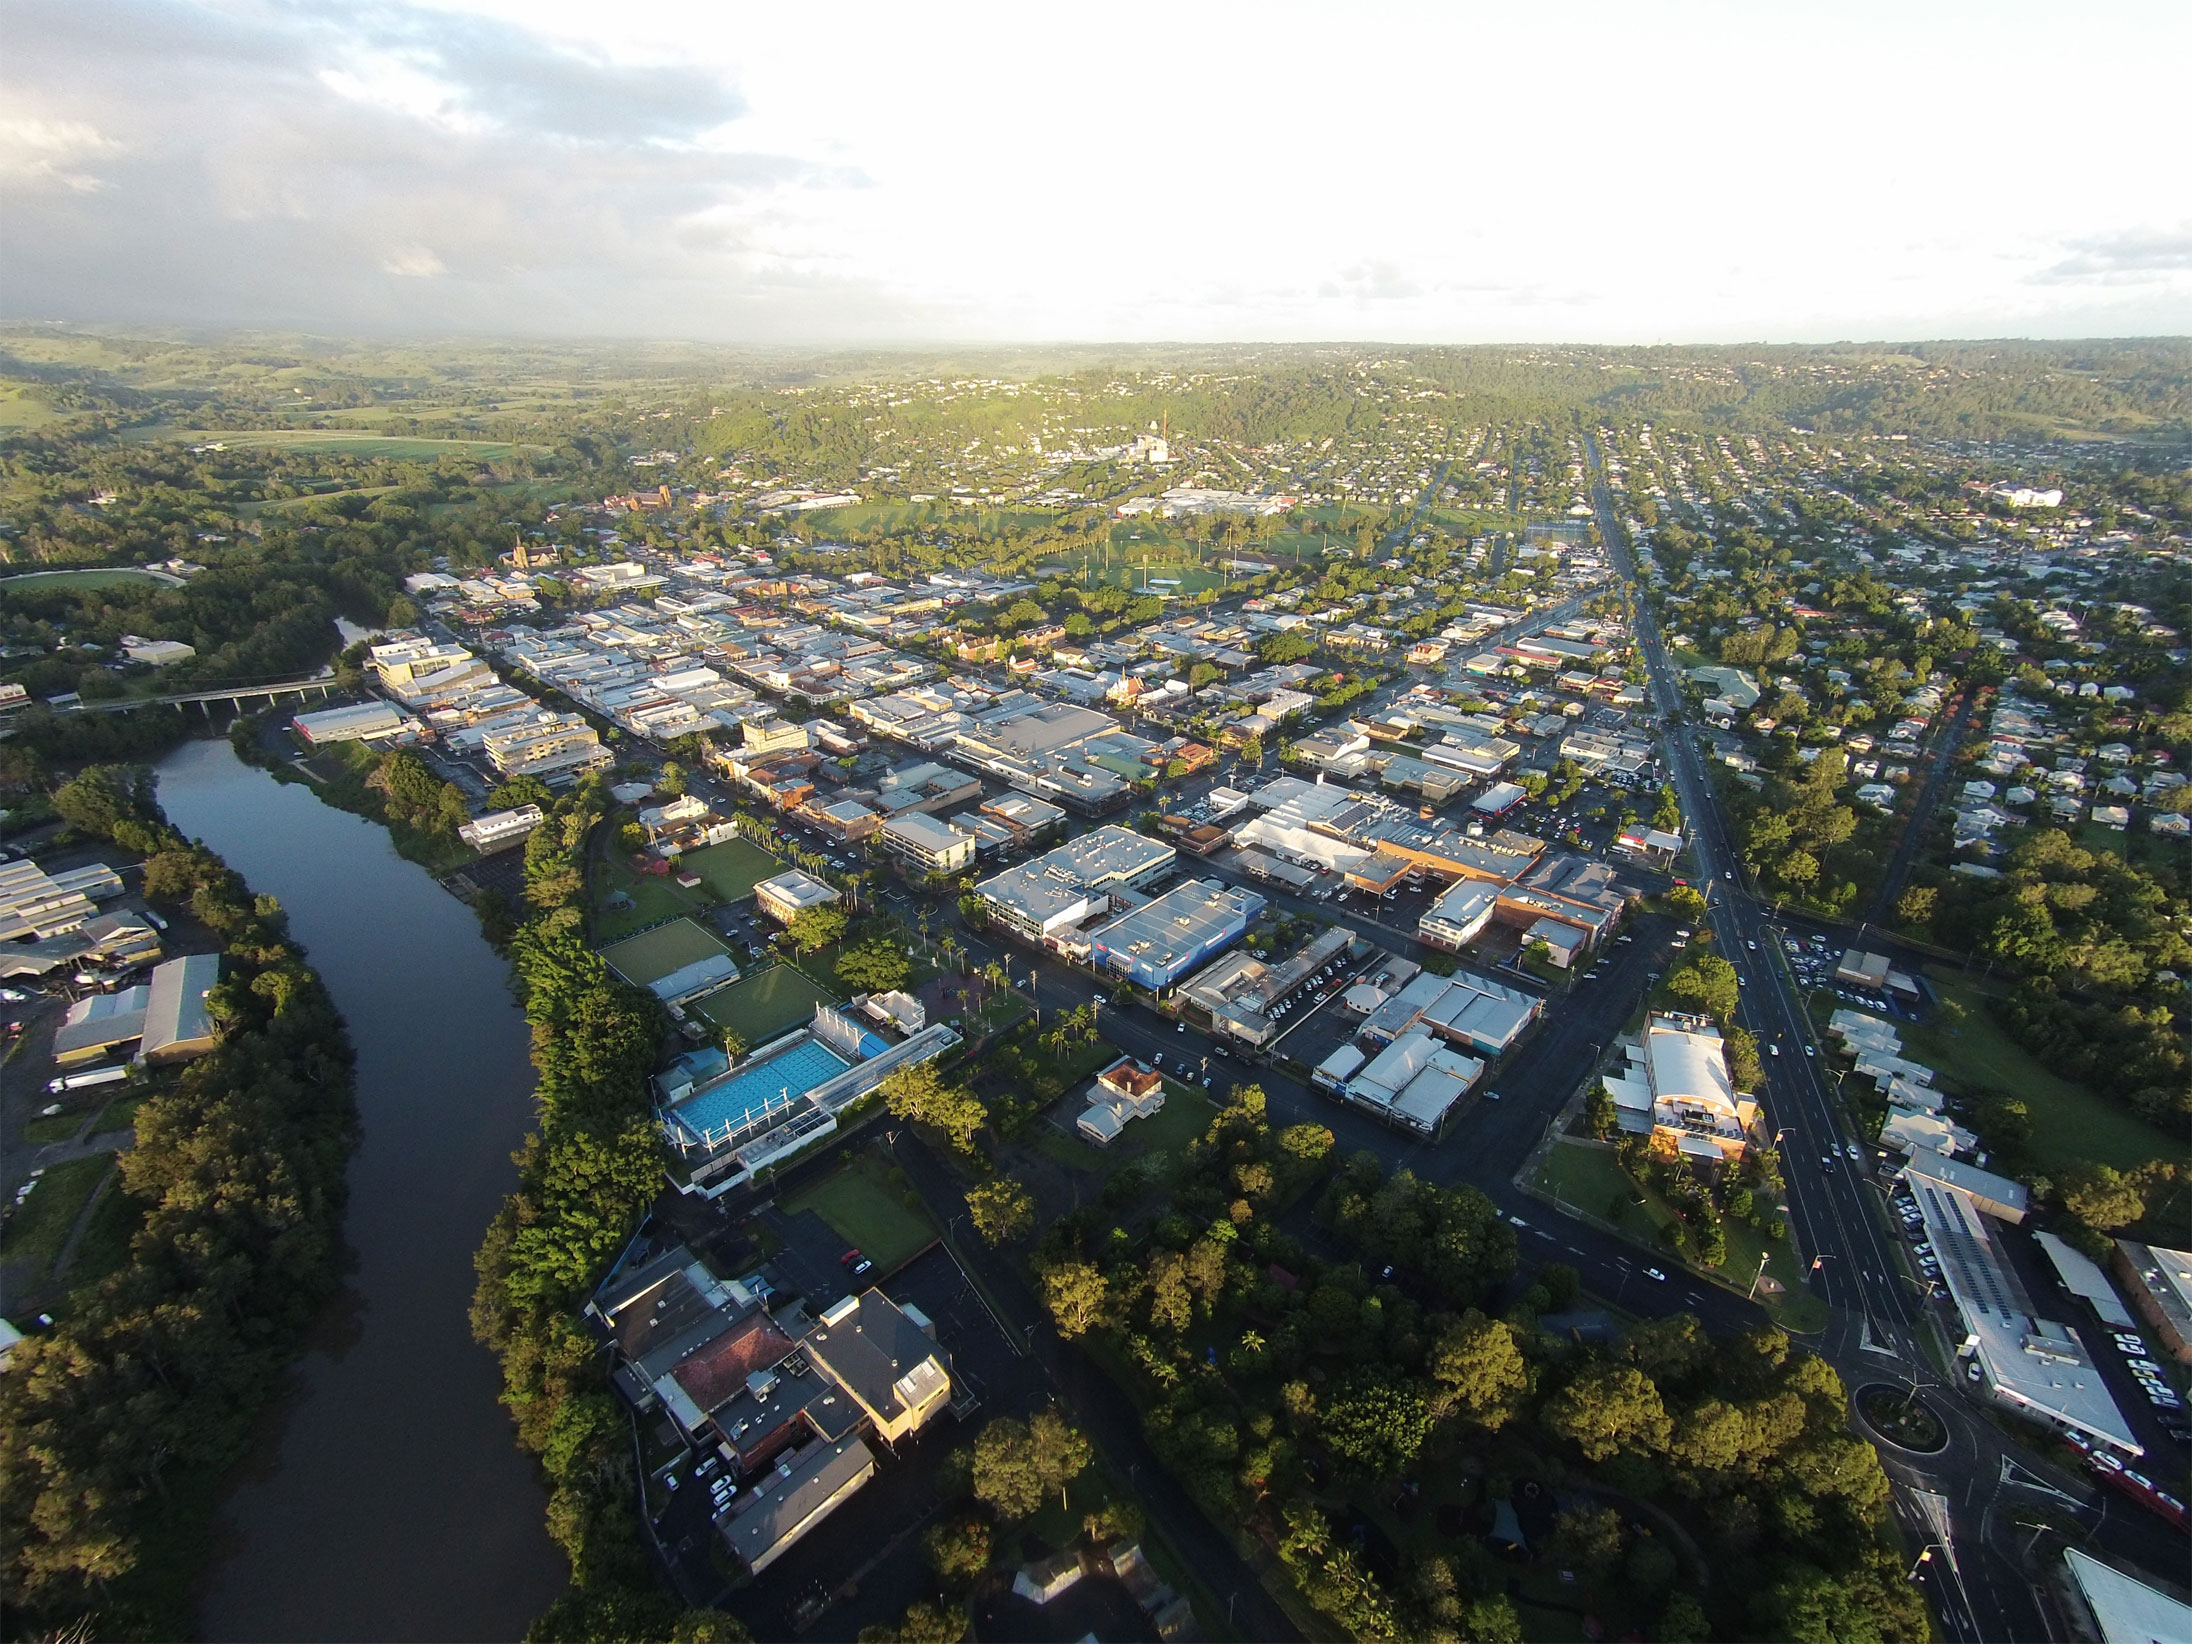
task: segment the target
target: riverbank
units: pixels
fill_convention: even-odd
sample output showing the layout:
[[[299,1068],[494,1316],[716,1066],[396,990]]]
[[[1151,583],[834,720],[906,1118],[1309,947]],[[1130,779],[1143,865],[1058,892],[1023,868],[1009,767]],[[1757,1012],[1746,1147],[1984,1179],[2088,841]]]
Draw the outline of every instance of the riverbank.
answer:
[[[352,1051],[342,1019],[275,905],[209,849],[190,843],[162,817],[140,768],[92,767],[53,793],[53,808],[76,828],[141,861],[145,894],[219,943],[221,979],[207,998],[220,1038],[173,1077],[132,1098],[135,1144],[110,1167],[103,1156],[80,1160],[92,1199],[63,1235],[54,1267],[64,1265],[102,1195],[121,1207],[99,1277],[69,1290],[46,1325],[17,1346],[0,1386],[0,1548],[11,1634],[171,1638],[187,1631],[191,1592],[214,1538],[217,1493],[251,1449],[255,1425],[342,1277],[346,1161],[357,1135]]]

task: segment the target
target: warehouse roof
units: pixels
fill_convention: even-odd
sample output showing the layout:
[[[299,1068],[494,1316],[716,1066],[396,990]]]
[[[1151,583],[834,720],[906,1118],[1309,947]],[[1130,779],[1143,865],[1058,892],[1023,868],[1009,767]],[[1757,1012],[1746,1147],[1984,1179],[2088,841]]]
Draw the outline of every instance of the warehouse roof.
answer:
[[[153,969],[139,1055],[148,1061],[183,1058],[212,1049],[217,1035],[207,1004],[207,996],[220,979],[220,957],[212,953],[201,953],[170,960]]]

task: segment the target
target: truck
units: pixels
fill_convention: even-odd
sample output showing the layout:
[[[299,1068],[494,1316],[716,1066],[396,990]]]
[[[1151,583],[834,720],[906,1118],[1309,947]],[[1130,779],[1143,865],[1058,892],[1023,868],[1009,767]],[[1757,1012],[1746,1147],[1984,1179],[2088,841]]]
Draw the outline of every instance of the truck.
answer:
[[[57,1094],[119,1082],[127,1078],[130,1070],[126,1065],[116,1065],[63,1075],[48,1082],[46,1089],[48,1094]]]

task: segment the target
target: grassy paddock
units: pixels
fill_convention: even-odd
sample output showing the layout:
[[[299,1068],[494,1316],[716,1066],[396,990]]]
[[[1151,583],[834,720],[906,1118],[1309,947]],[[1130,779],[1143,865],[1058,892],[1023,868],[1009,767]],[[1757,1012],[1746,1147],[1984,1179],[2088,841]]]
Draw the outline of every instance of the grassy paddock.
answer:
[[[165,427],[136,431],[136,437],[199,444],[218,443],[233,449],[277,449],[394,460],[431,460],[445,456],[493,459],[510,456],[521,449],[547,449],[539,446],[524,447],[506,441],[379,434],[357,429],[234,430],[184,430]]]
[[[738,1034],[749,1047],[756,1047],[809,1021],[817,1004],[838,1004],[838,999],[803,972],[788,964],[779,964],[695,1001],[691,1007],[716,1025]]]
[[[891,1181],[887,1164],[872,1152],[858,1153],[843,1168],[781,1205],[789,1215],[812,1209],[847,1241],[874,1262],[878,1276],[886,1275],[906,1263],[939,1237],[940,1230],[925,1210],[908,1201],[910,1189]]]

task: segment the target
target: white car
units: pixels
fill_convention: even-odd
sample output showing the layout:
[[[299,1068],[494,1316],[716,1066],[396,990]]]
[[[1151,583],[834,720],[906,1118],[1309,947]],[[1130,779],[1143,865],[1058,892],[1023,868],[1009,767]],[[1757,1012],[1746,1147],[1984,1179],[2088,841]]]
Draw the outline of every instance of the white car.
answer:
[[[1656,1267],[1651,1267],[1643,1270],[1645,1277],[1658,1282],[1666,1282],[1667,1277],[1665,1273]]]

